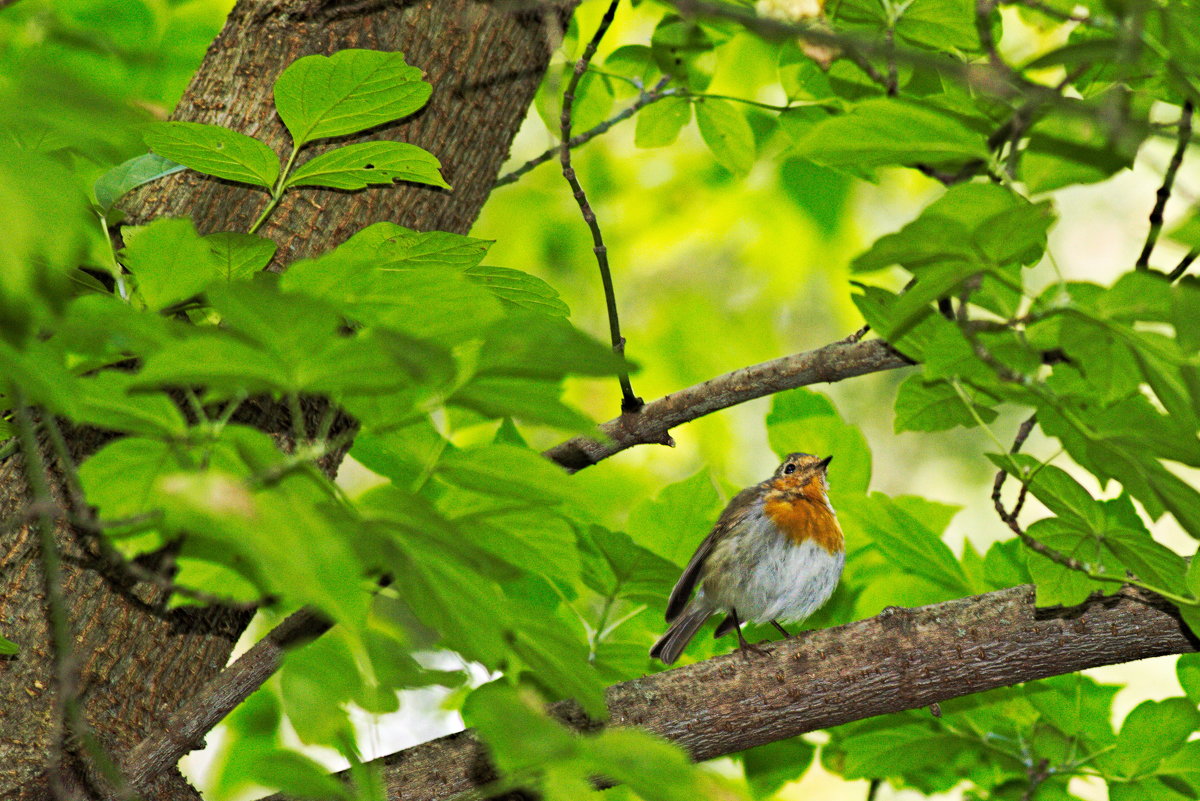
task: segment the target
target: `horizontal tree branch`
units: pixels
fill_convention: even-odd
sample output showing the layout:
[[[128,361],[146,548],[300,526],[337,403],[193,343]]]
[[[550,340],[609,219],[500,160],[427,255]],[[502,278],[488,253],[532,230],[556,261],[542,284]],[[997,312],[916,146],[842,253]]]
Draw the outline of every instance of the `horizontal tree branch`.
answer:
[[[1114,596],[1097,597],[1075,608],[1035,608],[1032,584],[914,609],[888,609],[872,618],[829,629],[813,631],[763,646],[759,654],[734,653],[612,686],[607,695],[611,726],[640,726],[682,746],[699,762],[812,731],[878,715],[919,708],[964,695],[1099,666],[1198,650],[1200,645],[1180,621],[1174,607],[1158,598],[1126,587]],[[434,801],[476,789],[496,778],[481,745],[470,730],[434,740],[379,759],[391,799]],[[598,729],[573,702],[551,706],[554,717],[581,731]]]
[[[573,472],[580,470],[631,447],[641,444],[674,445],[669,433],[672,428],[720,410],[785,390],[823,382],[834,382],[864,374],[894,369],[913,364],[881,340],[864,341],[840,341],[812,350],[745,367],[671,394],[647,404],[637,413],[623,415],[598,426],[607,441],[599,442],[587,436],[577,437],[544,451],[543,455]]]

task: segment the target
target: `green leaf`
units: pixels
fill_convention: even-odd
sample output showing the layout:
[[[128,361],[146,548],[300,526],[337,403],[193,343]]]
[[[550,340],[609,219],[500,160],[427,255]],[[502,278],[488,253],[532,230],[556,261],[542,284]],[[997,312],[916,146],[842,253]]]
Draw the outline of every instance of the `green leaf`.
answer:
[[[217,270],[226,281],[246,279],[264,270],[270,262],[278,248],[272,240],[254,235],[235,232],[220,232],[205,236],[204,240],[209,243],[216,260]]]
[[[324,766],[310,758],[294,751],[284,750],[272,750],[258,755],[251,766],[251,778],[257,783],[277,790],[290,797],[320,801],[331,799],[341,799],[352,801],[355,797],[350,788],[344,781],[330,774]]]
[[[93,425],[99,428],[165,438],[185,438],[189,425],[176,405],[167,395],[158,393],[131,393],[131,387],[137,380],[137,375],[113,371],[103,371],[92,376],[79,379],[76,383],[77,404],[74,422]]]
[[[514,417],[528,423],[539,423],[577,433],[594,432],[595,424],[590,418],[559,400],[562,389],[558,380],[497,375],[477,375],[454,391],[446,400],[446,404],[471,410],[490,418]]]
[[[187,122],[168,121],[155,123],[145,135],[146,144],[159,155],[202,173],[225,179],[271,189],[279,175],[280,165],[278,156],[264,143],[249,136],[218,126]]]
[[[477,336],[482,329],[501,317],[502,308],[491,292],[469,280],[464,270],[477,265],[486,252],[488,242],[445,232],[420,233],[389,223],[377,223],[357,233],[339,247],[315,259],[303,260],[292,264],[281,279],[281,287],[328,301],[353,320],[392,328],[420,338],[436,339],[449,344]]]
[[[894,429],[897,434],[903,431],[942,431],[958,426],[970,428],[977,424],[974,416],[952,384],[943,380],[931,381],[918,374],[907,377],[899,388],[896,399]],[[985,396],[977,391],[972,402],[976,414],[986,423],[992,422],[999,414],[993,409],[973,401]]]
[[[356,579],[365,572],[365,566],[350,544],[360,533],[348,515],[340,515],[326,503],[327,496],[302,476],[266,491],[254,492],[250,483],[221,466],[202,471],[186,470],[159,476],[153,486],[154,499],[164,510],[163,528],[175,532],[187,532],[187,542],[193,556],[217,562],[236,570],[264,591],[294,604],[310,604],[354,633],[363,630],[371,596]],[[253,436],[266,439],[259,431]]]
[[[155,487],[159,476],[185,468],[188,464],[186,455],[181,449],[157,440],[138,437],[125,437],[110,442],[84,461],[79,468],[79,478],[89,504],[98,508],[100,518],[104,521],[128,520],[154,512],[159,508]],[[127,557],[157,549],[163,543],[156,531],[134,526],[125,526],[120,528],[110,528],[106,533],[117,540],[113,542]]]
[[[967,127],[956,119],[929,105],[896,98],[878,98],[862,102],[847,114],[830,118],[816,125],[796,143],[797,154],[829,167],[859,169],[890,165],[908,165],[925,162],[942,163],[946,161],[988,159],[989,153],[984,136]]]
[[[708,796],[699,780],[699,775],[682,749],[675,745],[644,731],[628,728],[611,728],[603,731],[597,737],[585,741],[587,763],[592,772],[607,776],[628,787],[640,798],[646,801],[691,801]]]
[[[642,148],[655,148],[669,146],[675,142],[684,126],[690,121],[692,113],[691,104],[686,98],[666,97],[645,107],[637,114],[635,132],[635,146]]]
[[[582,641],[572,636],[566,626],[553,618],[548,618],[539,610],[537,614],[522,617],[514,628],[510,644],[513,650],[532,671],[531,678],[539,685],[550,690],[553,696],[576,699],[591,719],[600,720],[606,719],[605,687],[594,667],[588,661],[588,649]]]
[[[1165,758],[1176,752],[1200,725],[1200,714],[1193,703],[1183,698],[1169,698],[1162,701],[1146,701],[1138,705],[1126,718],[1122,725],[1114,751],[1106,756],[1105,762],[1125,777],[1132,778],[1144,773],[1154,771]]]
[[[528,503],[557,503],[572,494],[568,476],[558,467],[535,452],[510,445],[493,444],[460,450],[444,455],[437,465],[436,474],[447,482],[480,493]]]
[[[695,104],[697,121],[701,136],[719,163],[735,175],[744,176],[753,165],[756,155],[756,150],[753,132],[743,113],[728,101],[710,98],[705,98]]]
[[[858,428],[843,421],[828,398],[821,393],[805,388],[799,388],[774,395],[771,411],[766,418],[769,442],[780,460],[792,452],[806,452],[823,458],[833,455],[828,471],[831,490],[837,494],[866,492],[870,482],[872,467],[871,454],[865,438]]]
[[[275,105],[297,148],[315,139],[347,135],[408,116],[423,107],[432,93],[432,86],[421,79],[421,70],[407,65],[401,53],[346,48],[330,56],[312,55],[295,60],[277,79],[274,86]]]
[[[703,26],[692,20],[685,20],[675,14],[667,14],[660,20],[651,37],[652,55],[662,73],[673,77],[675,83],[683,85],[693,92],[704,92],[711,81],[716,62],[714,43]]]
[[[319,186],[347,190],[359,190],[371,185],[384,185],[405,181],[450,188],[440,174],[440,161],[426,150],[411,144],[385,141],[373,141],[347,145],[316,156],[295,169],[286,180],[285,187],[300,186]]]
[[[632,366],[608,346],[583,333],[561,318],[513,309],[507,317],[489,326],[484,332],[485,343],[475,369],[480,375],[556,379],[569,374],[602,376],[613,375],[625,370],[633,372]]]
[[[97,204],[102,214],[107,215],[118,200],[133,189],[184,169],[183,165],[155,153],[148,153],[132,158],[111,169],[94,182],[93,189]]]
[[[598,526],[592,526],[578,532],[578,544],[583,557],[583,580],[586,585],[607,598],[620,598],[639,603],[663,603],[680,572],[676,565],[634,542],[628,534],[610,531]]]
[[[896,35],[903,40],[941,50],[953,50],[975,51],[979,49],[980,44],[974,18],[976,12],[971,0],[915,0],[903,7],[895,28]]]
[[[150,309],[160,310],[196,294],[221,274],[221,265],[210,244],[197,233],[191,218],[160,218],[145,226],[130,226],[122,229],[126,245],[120,254],[122,262],[136,278],[138,291]]]
[[[796,737],[745,750],[740,755],[746,778],[755,799],[765,799],[773,797],[777,791],[789,782],[798,780],[806,771],[812,762],[816,747]]]
[[[20,646],[14,642],[1,635],[0,636],[0,656],[8,656],[16,654],[20,652]]]
[[[489,754],[497,768],[506,773],[519,773],[530,770],[537,770],[560,760],[569,759],[577,755],[581,739],[547,717],[542,710],[539,699],[520,694],[502,681],[493,681],[472,691],[463,706],[462,713],[465,724],[475,729],[488,745]]]
[[[1178,679],[1188,699],[1195,704],[1200,704],[1200,653],[1190,653],[1180,655],[1176,664],[1176,671]],[[1200,764],[1197,764],[1197,771],[1200,772]]]
[[[1200,559],[1197,559],[1195,553],[1190,560],[1188,569],[1186,575],[1186,580],[1187,586],[1191,593],[1195,597],[1200,598]]]
[[[1075,606],[1085,601],[1094,592],[1110,594],[1120,590],[1120,583],[1095,581],[1082,572],[1065,567],[1031,550],[1027,550],[1026,555],[1029,570],[1037,589],[1036,602],[1038,606]],[[1026,533],[1033,539],[1062,554],[1075,559],[1093,571],[1119,576],[1124,574],[1119,561],[1096,540],[1058,518],[1040,519],[1026,528]]]
[[[936,532],[923,522],[930,519],[925,507],[933,503],[919,498],[902,496],[891,498],[880,493],[872,493],[868,498],[839,501],[840,511],[844,516],[852,516],[884,555],[888,563],[945,589],[950,597],[971,595],[974,589],[957,558]]]
[[[557,291],[548,283],[534,275],[515,269],[480,265],[468,268],[465,272],[466,277],[471,281],[485,287],[500,299],[522,308],[558,317],[567,317],[571,313],[566,303],[562,301]]]
[[[1016,263],[1030,263],[1038,258],[1045,247],[1046,231],[1053,218],[1049,203],[1031,204],[1007,188],[991,184],[966,183],[951,187],[938,199],[925,208],[917,218],[895,233],[880,237],[867,252],[853,260],[852,268],[856,272],[868,272],[899,264],[915,274],[919,269],[946,264],[961,264],[965,270]]]
[[[635,543],[678,565],[684,565],[718,519],[722,504],[708,471],[703,470],[682,481],[667,486],[652,500],[645,500],[634,507],[630,514],[627,531]]]

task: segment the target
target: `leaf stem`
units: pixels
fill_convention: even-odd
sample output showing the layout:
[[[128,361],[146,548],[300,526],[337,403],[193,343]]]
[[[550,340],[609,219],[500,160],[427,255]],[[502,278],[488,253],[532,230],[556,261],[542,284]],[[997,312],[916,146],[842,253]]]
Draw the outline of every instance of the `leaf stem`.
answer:
[[[255,234],[273,210],[277,207],[283,196],[287,179],[291,171],[300,148],[294,144],[284,167],[280,174],[272,191],[270,200],[259,216],[248,230],[249,234]]]

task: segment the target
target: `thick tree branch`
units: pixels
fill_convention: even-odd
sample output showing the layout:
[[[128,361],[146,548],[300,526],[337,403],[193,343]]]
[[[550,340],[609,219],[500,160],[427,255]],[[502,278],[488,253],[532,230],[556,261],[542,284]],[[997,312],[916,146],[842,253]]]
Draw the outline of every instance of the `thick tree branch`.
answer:
[[[1093,667],[1197,650],[1200,645],[1186,630],[1169,603],[1128,588],[1113,596],[1095,598],[1075,608],[1035,609],[1033,587],[1028,585],[914,609],[888,609],[873,618],[765,645],[761,656],[733,653],[610,687],[607,695],[611,725],[643,727],[684,747],[697,760],[706,760],[811,731],[882,714],[923,707],[960,696]],[[481,745],[469,731],[444,737],[380,759],[390,798],[431,801],[475,789],[495,778]],[[598,728],[572,703],[553,705],[554,716],[581,731]]]
[[[599,426],[599,431],[608,441],[600,442],[588,437],[577,437],[545,451],[543,455],[573,472],[580,470],[633,446],[641,444],[674,445],[669,433],[672,428],[719,410],[785,390],[822,382],[834,382],[864,374],[899,368],[912,363],[879,339],[863,342],[836,342],[814,350],[791,355],[737,370],[671,394],[648,404],[636,415],[623,415]]]

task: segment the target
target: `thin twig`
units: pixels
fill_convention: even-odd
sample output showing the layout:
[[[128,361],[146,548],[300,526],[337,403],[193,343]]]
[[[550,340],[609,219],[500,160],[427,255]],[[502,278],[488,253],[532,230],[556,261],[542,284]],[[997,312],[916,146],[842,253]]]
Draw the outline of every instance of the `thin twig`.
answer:
[[[1144,246],[1135,265],[1138,270],[1148,270],[1150,259],[1163,227],[1165,208],[1170,198],[1175,180],[1185,155],[1186,150],[1191,138],[1192,128],[1193,105],[1191,100],[1186,100],[1183,105],[1179,124],[1177,144],[1164,175],[1163,181],[1156,194],[1156,201],[1149,218],[1150,226]]]
[[[1195,247],[1186,254],[1175,268],[1171,272],[1168,277],[1170,281],[1174,281],[1181,277],[1186,272],[1193,262],[1195,262],[1200,255],[1200,247]]]
[[[618,123],[628,119],[643,108],[665,98],[673,96],[673,90],[662,91],[670,80],[670,76],[664,76],[649,92],[643,91],[632,104],[620,112],[590,129],[571,138],[568,144],[574,149],[605,133]],[[513,183],[535,168],[550,160],[561,152],[561,145],[556,145],[499,178],[492,188],[496,188]]]
[[[593,249],[601,275],[606,301],[613,352],[624,356],[625,340],[621,335],[615,293],[604,240],[594,212],[571,164],[571,131],[573,103],[579,83],[598,47],[601,40],[611,25],[620,0],[612,0],[599,26],[576,65],[564,93],[562,104],[560,158],[564,177],[570,185],[584,219],[592,233]],[[623,413],[634,413],[640,410],[645,402],[634,394],[627,371],[622,369],[618,376],[622,394],[621,408]]]
[[[1134,576],[1109,574],[1047,545],[1028,534],[1019,523],[1018,517],[1023,506],[1032,477],[1028,477],[1022,481],[1018,496],[1011,512],[1004,509],[1000,494],[1008,473],[1002,468],[995,478],[991,497],[998,516],[1017,536],[1026,547],[1060,565],[1082,574],[1095,581],[1133,586],[1159,595],[1177,605],[1200,606],[1200,600],[1182,595],[1150,584]],[[1035,414],[1021,424],[1009,453],[1017,453],[1031,432],[1036,420]]]

